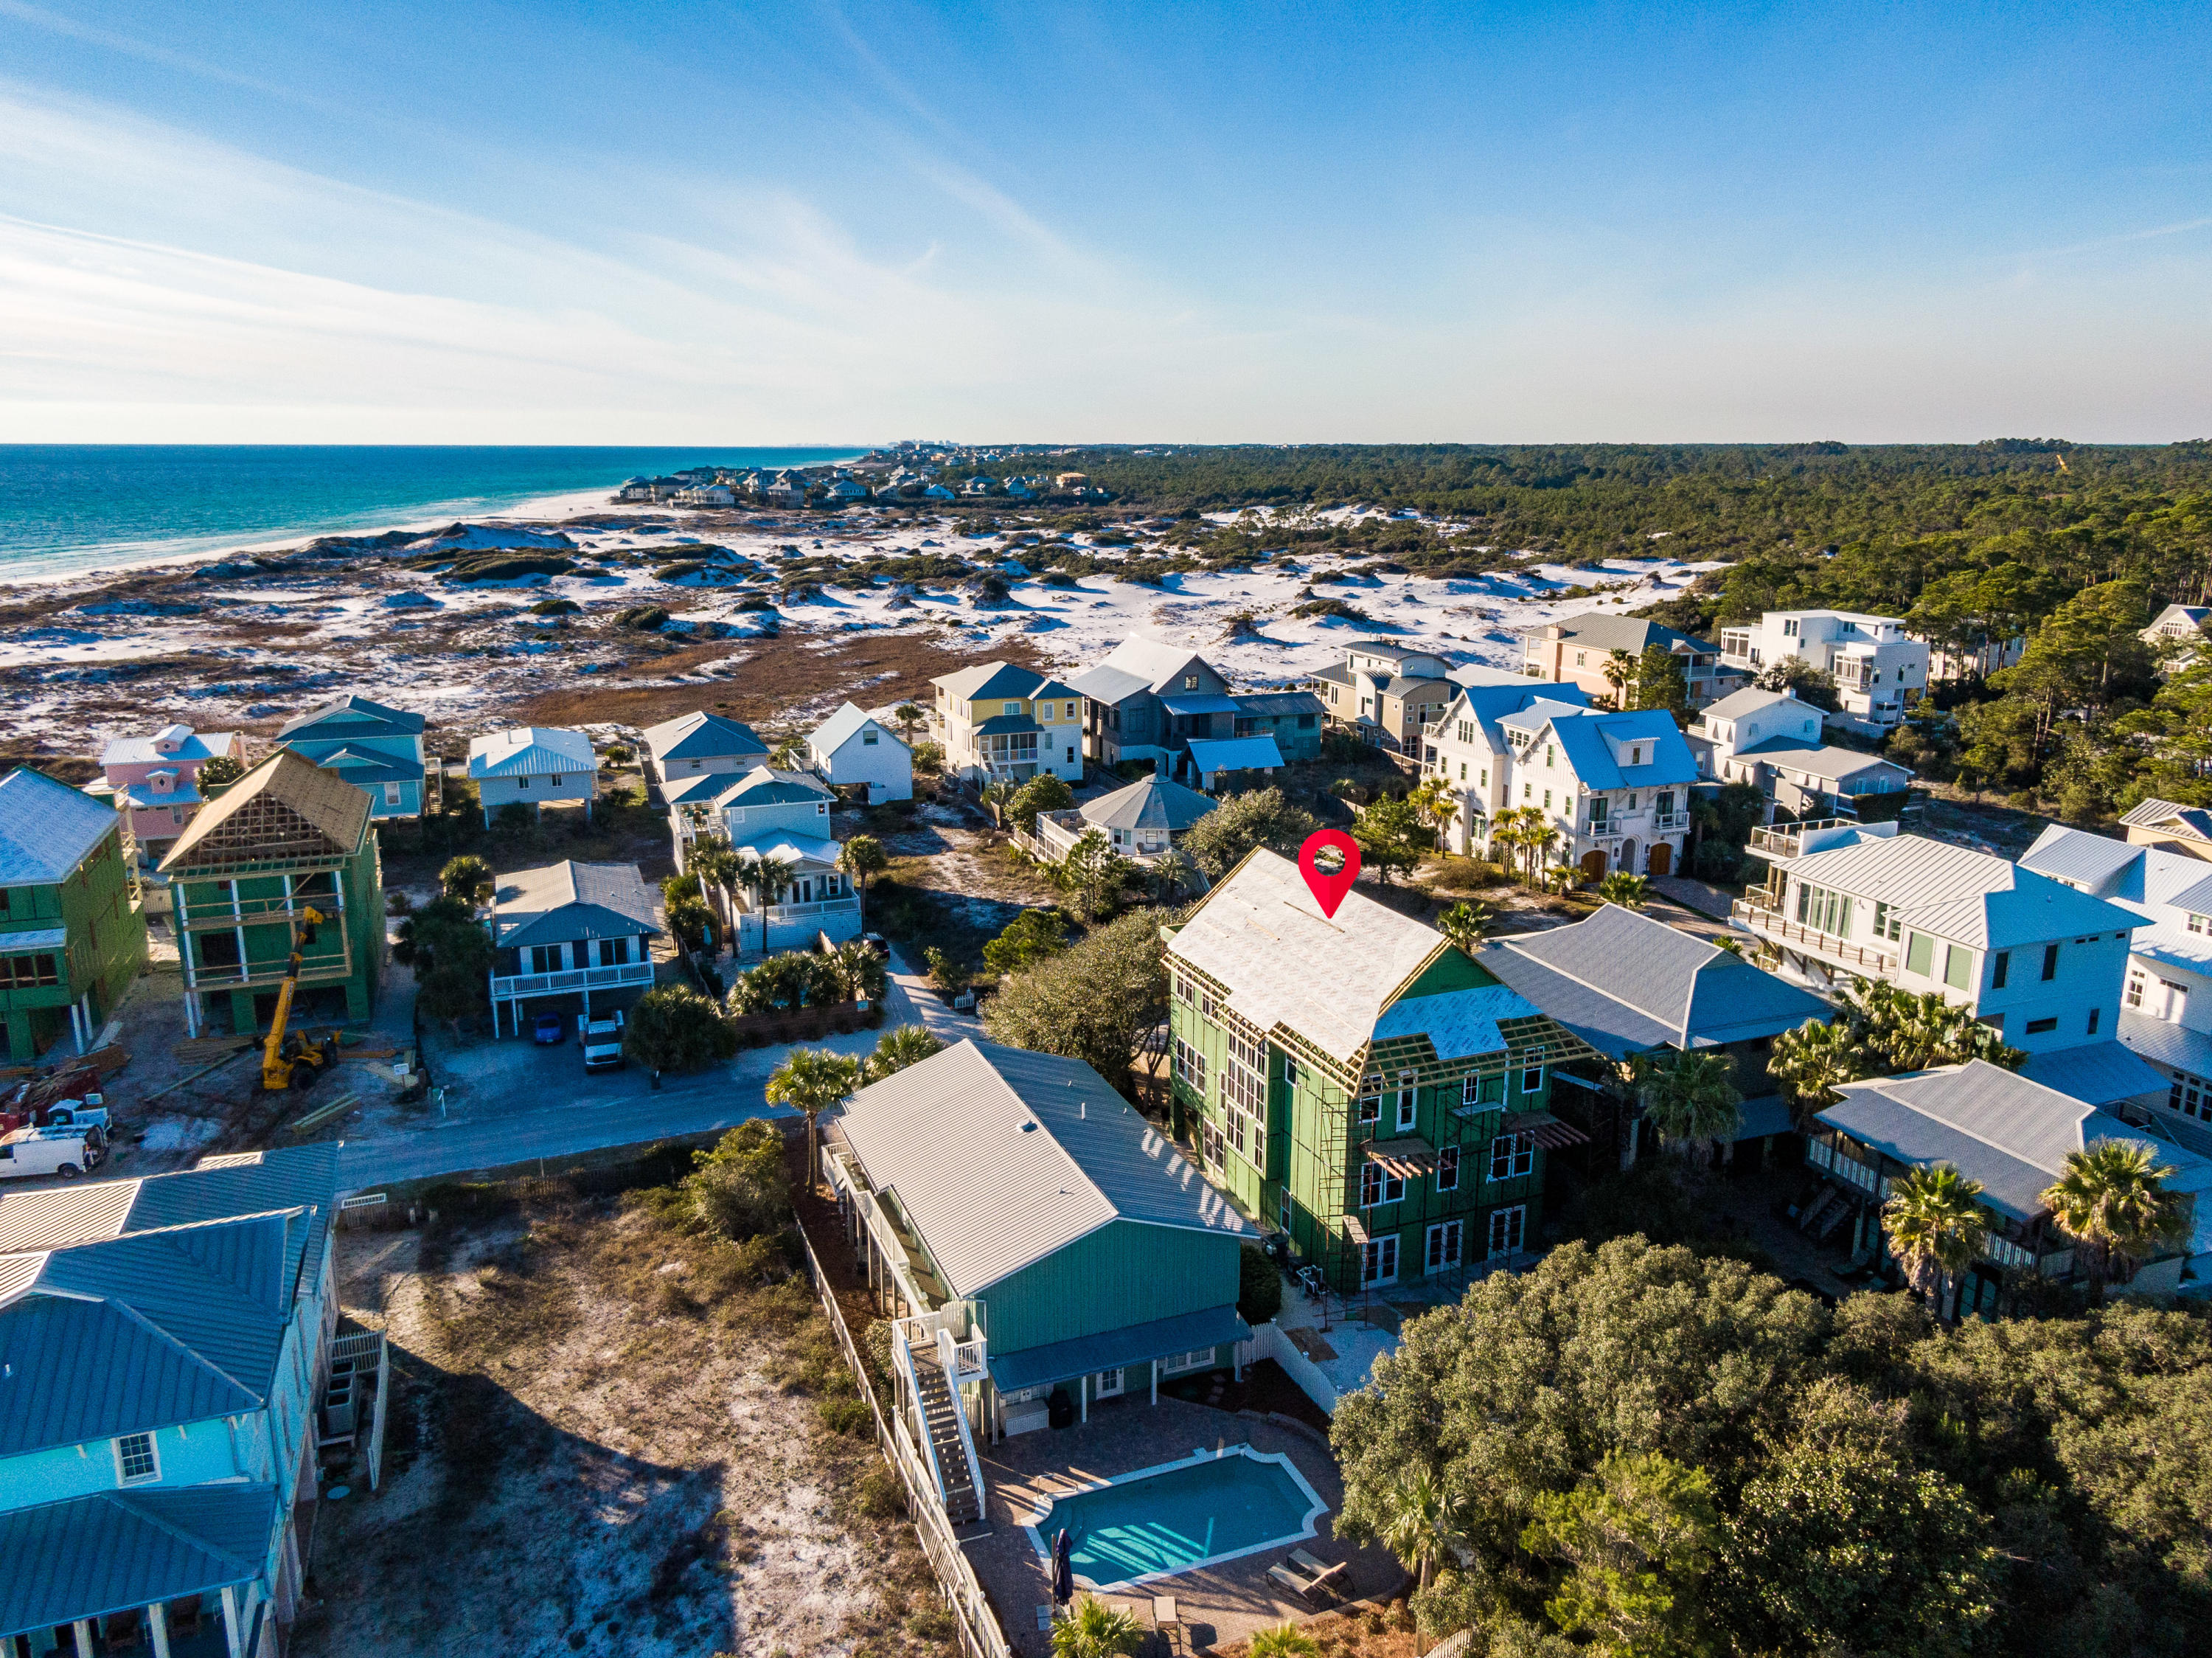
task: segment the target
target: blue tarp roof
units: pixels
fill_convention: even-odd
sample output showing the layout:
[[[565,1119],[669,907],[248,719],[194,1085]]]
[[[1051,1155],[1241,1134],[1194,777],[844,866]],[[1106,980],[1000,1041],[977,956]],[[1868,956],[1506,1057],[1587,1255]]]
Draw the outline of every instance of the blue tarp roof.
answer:
[[[1249,1340],[1253,1332],[1232,1306],[1223,1306],[1011,1353],[993,1355],[989,1367],[993,1381],[1002,1391],[1012,1391],[1057,1382],[1227,1343]]]

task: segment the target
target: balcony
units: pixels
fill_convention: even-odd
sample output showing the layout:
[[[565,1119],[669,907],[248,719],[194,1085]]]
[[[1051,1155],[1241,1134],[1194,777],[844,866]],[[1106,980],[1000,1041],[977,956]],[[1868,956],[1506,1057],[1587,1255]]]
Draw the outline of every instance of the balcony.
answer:
[[[1775,943],[1792,947],[1869,977],[1886,979],[1896,968],[1896,957],[1788,920],[1763,893],[1736,900],[1731,905],[1730,921]]]
[[[612,989],[632,984],[651,986],[654,977],[654,965],[649,958],[641,961],[513,976],[492,976],[489,992],[495,1002],[536,996]]]
[[[206,887],[213,883],[194,881],[171,883],[177,898],[178,919],[188,930],[217,930],[280,922],[289,923],[310,905],[330,918],[342,908],[342,895],[329,891],[295,893],[289,895],[256,898],[220,897],[210,903],[204,892],[196,900],[188,897],[188,888]]]
[[[1811,832],[1856,826],[1856,819],[1832,817],[1752,829],[1748,850],[1777,856],[1793,857],[1799,856],[1804,837]]]
[[[1686,812],[1676,812],[1655,815],[1652,820],[1652,832],[1660,834],[1687,831],[1690,826],[1690,817]]]

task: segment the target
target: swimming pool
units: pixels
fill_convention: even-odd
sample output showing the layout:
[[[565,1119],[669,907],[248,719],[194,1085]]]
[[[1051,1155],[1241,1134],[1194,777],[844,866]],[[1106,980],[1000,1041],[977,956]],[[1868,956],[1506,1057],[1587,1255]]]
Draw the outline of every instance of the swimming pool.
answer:
[[[1041,1556],[1049,1562],[1051,1540],[1063,1526],[1072,1533],[1072,1565],[1079,1584],[1109,1592],[1312,1538],[1327,1506],[1287,1457],[1238,1446],[1219,1454],[1200,1449],[1190,1458],[1138,1471],[1056,1498],[1048,1510],[1026,1530]]]

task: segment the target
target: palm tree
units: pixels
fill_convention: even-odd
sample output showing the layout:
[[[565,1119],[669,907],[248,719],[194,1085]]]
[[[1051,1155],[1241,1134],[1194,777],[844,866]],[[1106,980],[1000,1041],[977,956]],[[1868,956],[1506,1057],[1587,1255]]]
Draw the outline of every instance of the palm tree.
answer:
[[[853,877],[856,888],[865,905],[865,894],[868,881],[888,867],[889,856],[880,842],[870,836],[855,834],[842,844],[838,858],[839,866]]]
[[[741,878],[761,907],[763,957],[769,954],[769,909],[781,901],[795,881],[792,867],[781,860],[757,854],[745,862]]]
[[[444,895],[459,899],[472,909],[491,899],[497,881],[491,866],[483,858],[464,854],[449,860],[440,871],[439,882]]]
[[[1635,656],[1625,649],[1613,649],[1601,669],[1602,676],[1613,689],[1616,708],[1627,707],[1627,687],[1637,680],[1638,663]]]
[[[1811,1020],[1794,1032],[1785,1032],[1773,1038],[1767,1068],[1790,1101],[1800,1122],[1837,1100],[1836,1085],[1869,1076],[1874,1070],[1873,1060],[1847,1021]]]
[[[1472,956],[1494,918],[1486,905],[1462,901],[1449,906],[1438,917],[1437,930],[1464,953]]]
[[[900,728],[902,740],[912,747],[914,728],[923,723],[926,716],[917,705],[910,701],[902,703],[893,711],[893,717]]]
[[[1734,1060],[1718,1053],[1668,1050],[1662,1056],[1639,1055],[1634,1063],[1634,1073],[1644,1114],[1665,1149],[1699,1167],[1708,1164],[1716,1144],[1732,1143],[1741,1125],[1741,1096],[1733,1083]]]
[[[995,777],[980,791],[980,799],[991,812],[994,821],[1003,826],[1006,820],[1006,811],[1020,787],[1012,778]]]
[[[921,1025],[901,1025],[882,1033],[873,1051],[862,1061],[862,1081],[870,1083],[878,1082],[940,1051],[945,1046],[943,1040]]]
[[[860,1082],[860,1062],[825,1050],[794,1049],[772,1075],[766,1086],[765,1097],[769,1103],[787,1106],[803,1112],[806,1118],[808,1191],[814,1191],[819,1180],[817,1122],[820,1113],[846,1099]]]
[[[1316,1642],[1299,1630],[1294,1623],[1287,1623],[1260,1631],[1252,1637],[1249,1649],[1249,1658],[1310,1658],[1321,1650]]]
[[[1946,1317],[1947,1284],[1961,1277],[1983,1252],[1987,1234],[1986,1220],[1978,1199],[1984,1188],[1947,1162],[1911,1170],[1896,1180],[1882,1211],[1883,1223],[1912,1281],[1939,1321]]]
[[[1605,875],[1599,882],[1596,889],[1600,897],[1607,902],[1634,911],[1641,911],[1650,900],[1650,884],[1648,877],[1633,875],[1616,869]]]
[[[1443,849],[1447,832],[1460,812],[1460,798],[1445,777],[1436,775],[1423,781],[1407,797],[1423,820],[1436,832],[1437,848]]]
[[[2177,1172],[2173,1167],[2158,1164],[2150,1146],[2136,1141],[2106,1140],[2086,1149],[2068,1153],[2060,1179],[2039,1195],[2060,1227],[2087,1252],[2093,1296],[2101,1301],[2107,1278],[2117,1264],[2124,1278],[2159,1248],[2175,1247],[2186,1234],[2180,1198],[2161,1184]]]
[[[1470,1509],[1464,1499],[1449,1496],[1434,1472],[1423,1468],[1401,1479],[1388,1496],[1379,1539],[1406,1567],[1418,1570],[1419,1587],[1425,1589],[1431,1584],[1439,1557],[1464,1545]]]
[[[1582,879],[1582,873],[1576,865],[1562,863],[1548,866],[1544,874],[1544,885],[1554,893],[1564,895],[1572,891]]]
[[[712,904],[718,919],[726,923],[730,901],[729,894],[738,882],[741,862],[724,836],[714,835],[695,841],[685,858],[687,870],[696,876],[702,893]]]
[[[1109,1606],[1091,1594],[1081,1595],[1066,1616],[1054,1622],[1049,1640],[1055,1658],[1108,1658],[1135,1652],[1145,1637],[1133,1613]]]
[[[1532,886],[1536,882],[1538,864],[1561,840],[1560,831],[1550,817],[1537,808],[1522,808],[1522,826],[1519,840],[1528,859],[1528,880]]]

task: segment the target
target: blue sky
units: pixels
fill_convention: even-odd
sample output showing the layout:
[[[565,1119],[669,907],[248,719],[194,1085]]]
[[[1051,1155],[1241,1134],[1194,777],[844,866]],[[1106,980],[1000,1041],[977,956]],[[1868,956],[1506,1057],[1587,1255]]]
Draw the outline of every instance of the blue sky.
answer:
[[[2203,7],[928,6],[299,3],[0,0],[0,441],[848,442],[924,433],[978,440],[1966,440],[2000,435],[2150,442],[2212,435],[2212,134],[2201,88],[2212,17]]]

